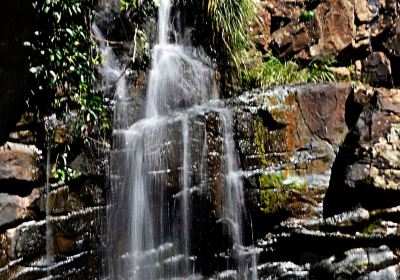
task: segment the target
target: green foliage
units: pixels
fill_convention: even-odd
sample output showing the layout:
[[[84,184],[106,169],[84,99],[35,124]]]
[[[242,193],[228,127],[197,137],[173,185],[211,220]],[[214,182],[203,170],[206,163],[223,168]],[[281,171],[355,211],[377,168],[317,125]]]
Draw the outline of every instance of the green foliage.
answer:
[[[247,88],[256,87],[269,87],[284,84],[310,83],[332,82],[336,81],[334,74],[329,69],[333,62],[331,61],[323,62],[316,60],[312,61],[308,66],[302,69],[296,64],[293,62],[282,61],[271,55],[266,58],[265,62],[258,65],[246,73],[246,74],[243,78],[243,83]]]
[[[304,22],[308,21],[315,20],[316,16],[315,12],[313,11],[306,11],[302,13],[301,13],[299,17],[300,22]]]
[[[151,16],[155,15],[156,9],[155,1],[153,0],[121,0],[120,3],[120,10],[123,12],[127,13],[129,20],[136,25],[139,25],[143,23]]]
[[[91,51],[96,47],[92,39],[89,28],[89,13],[90,7],[82,1],[76,0],[63,1],[59,0],[33,1],[34,7],[37,13],[38,25],[39,30],[35,32],[35,39],[31,43],[32,51],[30,72],[34,75],[34,82],[32,88],[33,94],[30,99],[32,106],[37,106],[38,118],[55,113],[58,120],[65,121],[71,117],[71,113],[75,112],[77,116],[74,120],[76,130],[71,132],[78,137],[86,137],[90,135],[99,134],[105,135],[110,128],[110,121],[106,114],[107,108],[103,96],[92,88],[94,68],[98,61]]]
[[[28,99],[30,110],[34,112],[38,119],[43,119],[55,114],[58,124],[62,124],[64,131],[69,137],[57,144],[58,154],[54,171],[56,179],[62,181],[77,175],[67,167],[68,162],[69,142],[84,140],[91,137],[105,139],[111,130],[110,119],[110,113],[107,105],[107,101],[100,92],[95,92],[92,87],[94,78],[94,66],[98,64],[96,45],[91,37],[89,16],[92,8],[89,1],[71,0],[37,0],[32,3],[37,16],[37,30],[32,41],[25,44],[31,47],[30,70],[32,74],[31,89],[32,94]],[[53,146],[55,142],[47,144]]]

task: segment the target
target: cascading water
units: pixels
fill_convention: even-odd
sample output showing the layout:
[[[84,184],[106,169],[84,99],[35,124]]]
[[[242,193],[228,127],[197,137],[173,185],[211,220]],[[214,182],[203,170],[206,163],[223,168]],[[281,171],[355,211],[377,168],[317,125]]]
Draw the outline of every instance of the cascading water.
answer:
[[[237,161],[235,155],[232,127],[233,120],[230,113],[217,98],[214,74],[204,55],[193,47],[171,42],[170,37],[174,32],[170,22],[171,0],[160,0],[158,30],[158,43],[153,50],[153,63],[148,82],[146,101],[145,118],[131,125],[126,115],[129,96],[122,66],[117,61],[98,27],[94,24],[93,29],[106,62],[100,71],[106,84],[116,83],[115,89],[114,142],[110,160],[111,189],[109,201],[106,253],[106,274],[109,279],[202,279],[202,267],[195,267],[199,261],[195,242],[194,224],[198,219],[199,211],[193,208],[195,193],[201,193],[212,184],[219,210],[215,210],[219,219],[215,222],[223,225],[233,244],[231,251],[235,252],[235,264],[228,264],[226,275],[235,270],[235,279],[257,279],[254,252],[243,246],[243,222],[246,216],[242,183],[239,176]],[[210,132],[207,124],[212,115],[218,125],[218,131]],[[221,163],[211,173],[210,159],[217,158],[219,153]],[[212,136],[220,144],[220,148],[210,143]],[[225,273],[221,273],[216,279],[223,279]]]

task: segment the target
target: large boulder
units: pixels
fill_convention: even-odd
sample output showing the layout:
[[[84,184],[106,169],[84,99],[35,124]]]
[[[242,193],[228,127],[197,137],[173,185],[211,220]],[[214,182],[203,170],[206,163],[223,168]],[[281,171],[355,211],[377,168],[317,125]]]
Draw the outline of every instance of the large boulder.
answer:
[[[361,111],[355,100],[355,93],[351,84],[330,84],[319,84],[280,86],[271,89],[245,93],[232,99],[229,103],[234,113],[235,137],[244,176],[247,204],[253,216],[255,232],[265,232],[264,227],[269,227],[263,222],[267,217],[280,220],[286,216],[308,216],[319,210],[318,206],[325,191],[329,184],[330,172],[339,147]]]

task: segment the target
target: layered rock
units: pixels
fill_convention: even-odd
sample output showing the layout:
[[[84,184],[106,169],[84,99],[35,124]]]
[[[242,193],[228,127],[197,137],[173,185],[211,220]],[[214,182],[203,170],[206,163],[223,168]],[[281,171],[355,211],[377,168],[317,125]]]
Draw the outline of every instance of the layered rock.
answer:
[[[398,90],[376,89],[358,85],[317,85],[284,86],[264,91],[245,94],[233,100],[237,140],[246,185],[248,204],[252,210],[254,230],[261,250],[259,257],[261,279],[268,279],[272,273],[278,279],[310,279],[329,279],[341,271],[346,271],[346,261],[335,260],[328,264],[334,258],[344,253],[351,259],[358,260],[358,252],[372,252],[383,250],[394,257],[377,265],[367,264],[362,270],[349,272],[347,278],[389,277],[386,279],[398,279],[397,254],[399,238],[397,182],[397,154]],[[361,187],[360,183],[365,181],[372,185]],[[362,167],[368,165],[367,174]]]

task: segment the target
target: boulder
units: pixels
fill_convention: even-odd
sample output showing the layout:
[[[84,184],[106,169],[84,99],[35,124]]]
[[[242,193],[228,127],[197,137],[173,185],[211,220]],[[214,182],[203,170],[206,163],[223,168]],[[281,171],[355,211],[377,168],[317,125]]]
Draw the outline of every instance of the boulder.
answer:
[[[40,174],[39,169],[37,165],[37,160],[41,153],[35,146],[31,145],[26,145],[7,142],[4,146],[0,147],[0,180],[16,180],[27,181],[31,182],[37,180]]]
[[[318,30],[317,30],[319,39],[317,44],[310,47],[310,53],[312,57],[318,57],[331,58],[336,56],[345,49],[351,46],[356,33],[356,29],[354,15],[354,7],[350,1],[344,0],[329,0],[321,3],[316,9],[316,19],[318,26]]]
[[[362,65],[363,66],[362,71],[362,76],[372,85],[376,86],[389,87],[393,86],[391,63],[390,61],[383,52],[372,52],[368,57],[363,60]]]
[[[346,137],[333,166],[329,188],[324,201],[324,212],[326,216],[346,211],[358,205],[370,210],[394,207],[400,205],[400,171],[400,90],[376,89],[370,103],[362,112],[355,127]]]
[[[393,56],[400,57],[400,19],[397,19],[397,21],[393,30],[392,36],[389,37],[387,41],[383,43],[384,46],[388,53]]]

